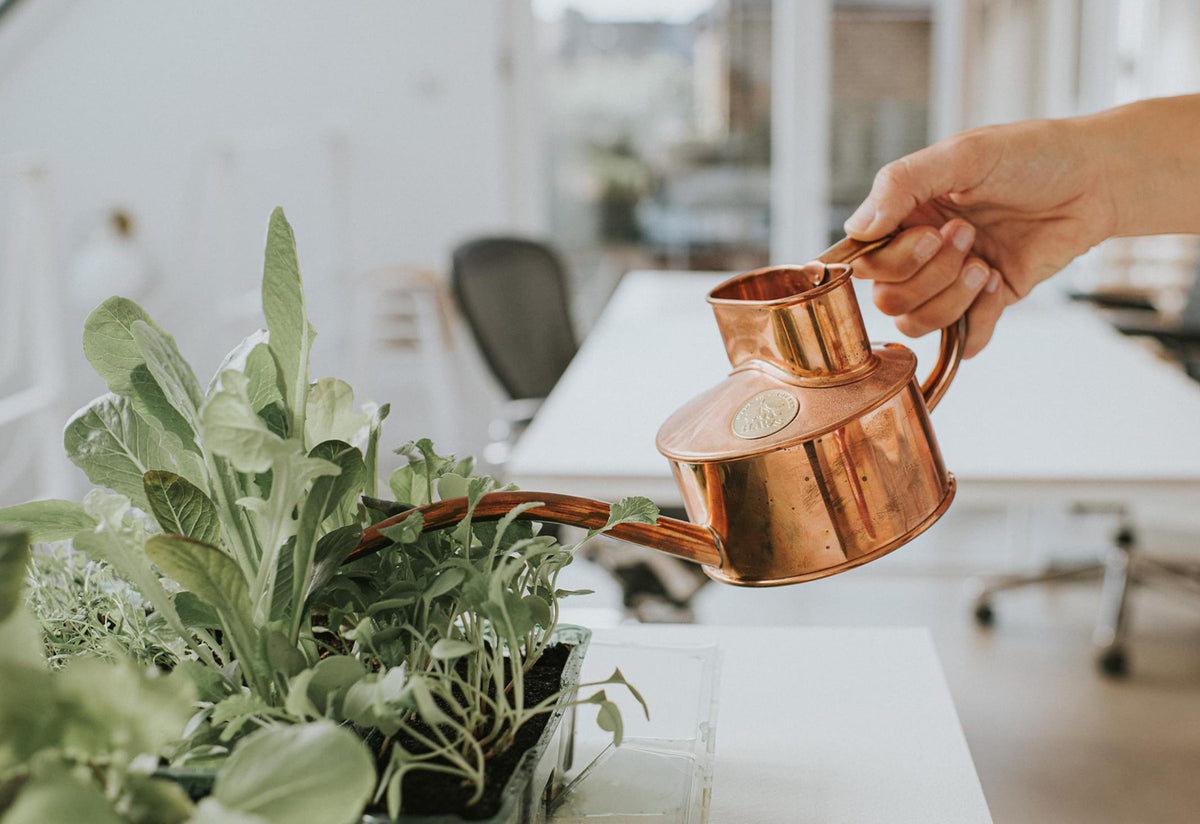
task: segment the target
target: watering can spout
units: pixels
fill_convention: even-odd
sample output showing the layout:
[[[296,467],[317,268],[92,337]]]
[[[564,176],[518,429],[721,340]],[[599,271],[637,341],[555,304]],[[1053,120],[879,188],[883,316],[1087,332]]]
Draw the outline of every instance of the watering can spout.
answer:
[[[538,505],[522,511],[520,519],[555,523],[593,530],[604,528],[609,519],[610,504],[576,496],[525,491],[487,493],[478,501],[471,515],[473,521],[495,521],[505,516],[517,505],[534,503]],[[621,523],[606,531],[607,535],[628,542],[660,550],[687,560],[714,567],[722,565],[718,537],[707,527],[668,517],[660,517],[655,524]],[[468,513],[468,498],[462,497],[436,502],[395,515],[366,529],[361,542],[347,559],[352,560],[385,547],[391,542],[380,530],[400,523],[417,511],[423,516],[423,532],[450,527],[464,520]]]

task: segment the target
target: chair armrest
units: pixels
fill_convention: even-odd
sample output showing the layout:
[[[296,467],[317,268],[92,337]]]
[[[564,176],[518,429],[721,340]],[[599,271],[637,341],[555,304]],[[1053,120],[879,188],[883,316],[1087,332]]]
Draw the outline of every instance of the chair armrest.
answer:
[[[1149,298],[1135,294],[1111,292],[1072,292],[1067,294],[1071,300],[1090,304],[1104,309],[1118,309],[1142,311],[1155,311],[1156,307]]]

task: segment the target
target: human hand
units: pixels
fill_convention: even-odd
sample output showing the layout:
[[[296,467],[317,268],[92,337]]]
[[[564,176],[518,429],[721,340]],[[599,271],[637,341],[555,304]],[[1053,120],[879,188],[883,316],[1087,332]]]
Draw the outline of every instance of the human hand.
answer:
[[[882,312],[895,317],[898,330],[913,338],[949,325],[965,314],[969,323],[964,357],[972,357],[986,345],[1004,308],[1025,296],[1036,285],[1115,231],[1117,213],[1093,147],[1076,120],[1025,122],[977,129],[958,134],[883,167],[875,178],[871,194],[844,225],[848,236],[869,241],[901,227],[903,231],[886,247],[861,259],[855,266],[856,275],[874,280],[874,301]]]

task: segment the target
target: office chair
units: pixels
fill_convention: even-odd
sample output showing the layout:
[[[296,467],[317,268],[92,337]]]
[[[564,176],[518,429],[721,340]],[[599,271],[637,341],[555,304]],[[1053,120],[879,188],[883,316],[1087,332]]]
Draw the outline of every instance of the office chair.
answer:
[[[1101,603],[1094,633],[1094,641],[1099,651],[1097,663],[1103,673],[1114,676],[1127,675],[1129,665],[1126,643],[1128,628],[1128,595],[1133,585],[1160,585],[1192,597],[1200,597],[1200,564],[1172,562],[1150,558],[1139,551],[1137,530],[1125,506],[1080,504],[1075,507],[1076,514],[1107,514],[1116,516],[1117,522],[1107,554],[1103,559],[1073,564],[1051,564],[1037,574],[1008,576],[981,587],[974,604],[975,619],[981,626],[991,626],[995,619],[993,597],[999,592],[1032,584],[1102,577]],[[1200,381],[1200,267],[1198,263],[1195,279],[1189,290],[1185,307],[1178,321],[1160,319],[1158,315],[1132,302],[1117,303],[1081,298],[1102,307],[1118,310],[1107,315],[1115,328],[1127,335],[1153,337],[1179,358],[1189,375]]]
[[[542,243],[513,237],[486,237],[462,243],[452,252],[451,289],[486,363],[510,399],[489,426],[490,443],[483,449],[484,460],[501,474],[513,446],[576,353],[577,345],[569,313],[566,269],[554,251]],[[697,566],[663,556],[647,560],[645,551],[599,541],[588,548],[588,557],[605,569],[621,584],[625,607],[642,621],[666,620],[692,621],[691,599],[706,580]]]
[[[453,295],[491,372],[510,399],[489,426],[489,442],[482,455],[496,469],[503,468],[518,437],[567,367],[578,348],[569,311],[565,268],[556,253],[543,243],[514,237],[485,237],[464,242],[453,250],[451,280]]]
[[[1188,288],[1183,309],[1177,318],[1165,318],[1158,314],[1132,311],[1123,311],[1112,316],[1111,321],[1116,329],[1126,335],[1153,338],[1168,352],[1180,361],[1185,370],[1192,378],[1200,380],[1200,262],[1197,263],[1192,282]]]

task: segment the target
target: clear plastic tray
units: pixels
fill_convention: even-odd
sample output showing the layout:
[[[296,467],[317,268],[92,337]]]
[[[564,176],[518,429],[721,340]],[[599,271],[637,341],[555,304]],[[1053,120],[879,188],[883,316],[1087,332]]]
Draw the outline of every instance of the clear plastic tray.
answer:
[[[717,646],[645,646],[592,641],[585,660],[582,681],[602,680],[618,667],[644,697],[651,711],[648,721],[634,698],[621,687],[606,687],[606,695],[620,706],[624,723],[624,738],[621,747],[611,747],[611,736],[596,725],[592,706],[579,707],[577,718],[565,716],[560,731],[564,744],[560,752],[559,776],[547,805],[548,820],[560,824],[604,819],[605,824],[703,824],[707,821],[711,792],[720,658]]]

